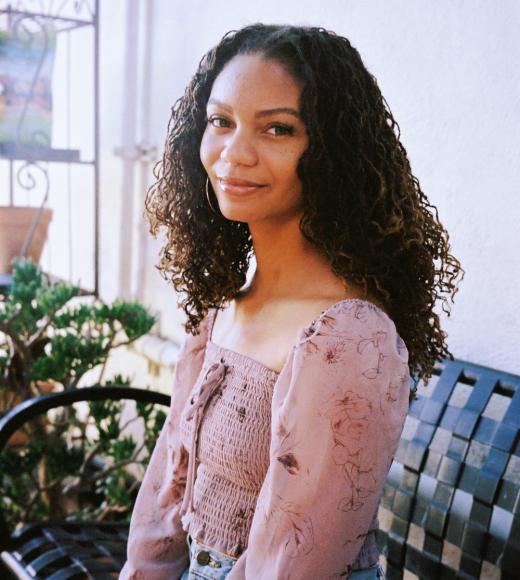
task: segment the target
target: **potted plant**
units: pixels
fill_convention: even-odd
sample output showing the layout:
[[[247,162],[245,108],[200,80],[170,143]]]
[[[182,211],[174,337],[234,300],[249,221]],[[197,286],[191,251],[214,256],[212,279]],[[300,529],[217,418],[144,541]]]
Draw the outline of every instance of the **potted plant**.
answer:
[[[10,274],[11,270],[10,266],[16,257],[26,257],[32,259],[35,263],[39,262],[47,236],[48,230],[53,214],[53,209],[41,206],[42,207],[16,206],[0,206],[0,273]]]
[[[129,515],[138,480],[130,478],[128,467],[135,464],[145,466],[166,414],[147,404],[136,403],[137,416],[124,420],[121,403],[110,401],[92,401],[80,408],[73,406],[64,407],[32,420],[0,455],[0,507],[12,527],[17,527],[40,518],[65,518],[72,511],[75,518],[106,518],[116,514]],[[51,283],[31,260],[17,260],[13,268],[13,283],[9,294],[0,305],[0,410],[4,413],[15,405],[51,390],[75,391],[86,372],[101,365],[101,375],[110,352],[115,348],[129,344],[150,330],[155,322],[154,317],[139,303],[117,300],[109,305],[97,300],[87,303],[73,303],[80,289],[65,283]],[[139,440],[126,428],[139,417],[145,426]],[[120,376],[103,383],[128,385],[129,381]],[[101,377],[94,383],[98,387],[102,382]]]

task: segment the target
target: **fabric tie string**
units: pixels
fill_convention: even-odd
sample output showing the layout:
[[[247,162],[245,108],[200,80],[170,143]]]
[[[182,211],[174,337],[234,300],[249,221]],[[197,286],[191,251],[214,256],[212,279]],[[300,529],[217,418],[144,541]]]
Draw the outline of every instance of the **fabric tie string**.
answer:
[[[193,420],[192,435],[190,444],[186,485],[184,496],[179,515],[184,516],[192,511],[193,503],[193,489],[195,477],[197,440],[200,423],[206,405],[210,398],[217,392],[225,377],[228,369],[226,364],[219,362],[211,365],[207,371],[205,377],[200,386],[199,390],[190,401],[190,406],[186,413],[185,417],[187,421]]]

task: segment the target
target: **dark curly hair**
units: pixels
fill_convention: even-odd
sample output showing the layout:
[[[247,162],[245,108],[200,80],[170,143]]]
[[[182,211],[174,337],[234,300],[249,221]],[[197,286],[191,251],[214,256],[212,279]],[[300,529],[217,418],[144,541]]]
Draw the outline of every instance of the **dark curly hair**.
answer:
[[[248,223],[230,220],[211,211],[205,193],[206,173],[199,157],[200,144],[207,123],[206,106],[214,81],[226,64],[236,55],[257,53],[281,63],[302,83],[301,114],[307,129],[309,144],[298,165],[304,208],[300,229],[304,237],[327,257],[333,272],[345,280],[359,285],[385,305],[408,349],[410,371],[416,383],[421,377],[427,385],[437,359],[454,356],[448,351],[438,314],[433,310],[438,298],[449,317],[450,309],[445,294],[456,295],[456,277],[464,272],[459,261],[449,253],[448,233],[439,221],[437,208],[430,204],[412,173],[406,151],[400,141],[399,127],[379,89],[375,77],[367,71],[358,52],[346,38],[317,27],[254,24],[226,34],[218,44],[204,56],[184,95],[173,105],[163,159],[153,168],[156,181],[148,191],[145,210],[154,235],[165,225],[166,238],[158,268],[184,298],[177,303],[187,313],[186,332],[197,334],[199,325],[209,309],[235,297],[244,284],[253,248]],[[219,206],[210,187],[214,207]]]

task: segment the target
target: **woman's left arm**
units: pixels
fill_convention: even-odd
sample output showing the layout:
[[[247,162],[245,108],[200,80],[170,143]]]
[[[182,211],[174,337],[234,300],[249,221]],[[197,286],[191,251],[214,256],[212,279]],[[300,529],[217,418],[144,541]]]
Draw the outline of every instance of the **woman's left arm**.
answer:
[[[397,447],[408,409],[409,389],[408,353],[391,320],[380,310],[368,303],[345,302],[318,319],[317,327],[303,336],[290,354],[291,359],[280,376],[273,396],[270,464],[258,498],[247,547],[228,576],[229,580],[256,580],[326,578],[345,578],[358,554],[377,509],[387,475]]]

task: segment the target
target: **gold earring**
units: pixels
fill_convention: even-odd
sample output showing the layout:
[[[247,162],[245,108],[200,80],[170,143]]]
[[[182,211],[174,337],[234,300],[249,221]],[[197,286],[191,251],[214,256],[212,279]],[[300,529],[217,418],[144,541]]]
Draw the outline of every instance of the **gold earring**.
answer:
[[[206,179],[205,190],[208,203],[211,209],[215,214],[220,215],[220,212],[217,212],[212,205],[209,193],[209,178],[207,177]]]

